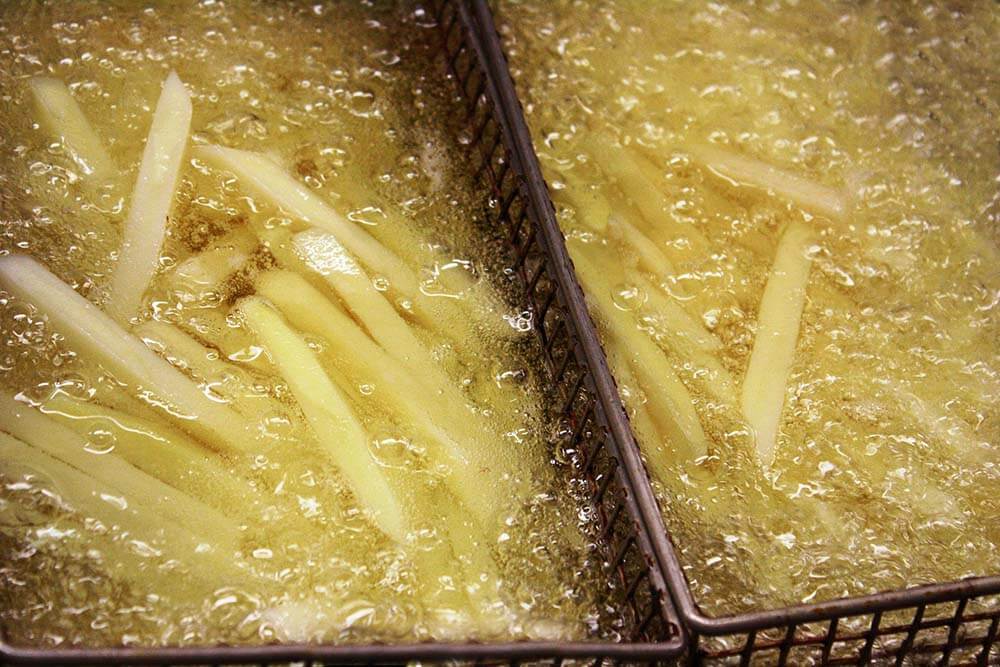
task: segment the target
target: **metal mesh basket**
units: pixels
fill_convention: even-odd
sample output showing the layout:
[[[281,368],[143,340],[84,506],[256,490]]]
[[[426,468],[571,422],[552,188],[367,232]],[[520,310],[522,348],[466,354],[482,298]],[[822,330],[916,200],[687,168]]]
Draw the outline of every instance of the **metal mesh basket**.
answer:
[[[631,477],[637,496],[636,506],[650,533],[656,555],[689,637],[688,660],[693,664],[808,664],[839,665],[896,664],[979,665],[1000,664],[1000,576],[980,577],[875,594],[715,618],[703,614],[695,601],[647,480]],[[553,207],[539,169],[519,102],[512,87],[503,92],[511,124],[517,127],[520,157],[527,162],[532,207],[554,222]],[[636,445],[602,354],[596,352],[588,359],[595,376],[594,383],[603,414],[619,447],[629,451]],[[483,32],[482,42],[493,65],[509,80],[508,65],[486,0],[470,0]],[[574,277],[560,276],[560,281],[574,283],[564,288],[576,295],[580,291]],[[522,270],[532,280],[538,279],[530,266]]]
[[[565,425],[565,437],[555,444],[572,460],[574,481],[583,483],[596,526],[593,536],[606,571],[605,609],[611,610],[614,639],[570,642],[453,643],[345,646],[291,645],[173,648],[37,649],[0,644],[0,665],[277,665],[449,663],[504,665],[621,664],[660,663],[677,658],[685,648],[684,638],[638,505],[653,502],[637,447],[629,435],[627,423],[554,218],[509,75],[495,40],[487,43],[480,37],[493,31],[479,31],[486,5],[473,6],[462,0],[440,0],[433,8],[441,29],[442,57],[466,104],[468,129],[473,139],[468,146],[477,181],[487,187],[486,224],[505,230],[509,271],[520,290],[521,301],[529,305],[535,330],[543,349],[553,396],[560,402],[553,415]]]

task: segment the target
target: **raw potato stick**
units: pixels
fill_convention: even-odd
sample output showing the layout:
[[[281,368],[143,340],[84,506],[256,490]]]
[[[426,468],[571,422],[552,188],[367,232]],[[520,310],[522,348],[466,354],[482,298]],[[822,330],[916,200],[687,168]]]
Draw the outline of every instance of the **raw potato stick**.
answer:
[[[411,328],[395,310],[382,293],[375,289],[370,279],[333,235],[319,230],[311,230],[293,235],[292,247],[311,269],[320,275],[344,302],[358,320],[364,324],[373,338],[391,355],[425,377],[437,377],[441,371],[430,362],[430,353],[416,336]]]
[[[243,510],[263,502],[255,488],[247,481],[235,476],[219,457],[182,433],[164,424],[158,423],[104,406],[77,400],[57,392],[38,407],[46,416],[85,437],[98,429],[112,433],[113,455],[123,459],[135,467],[167,484],[204,502],[227,514],[235,508],[242,517]],[[243,507],[235,507],[233,503],[240,503]]]
[[[320,198],[269,158],[260,154],[217,146],[200,146],[195,150],[198,157],[234,173],[252,194],[265,198],[302,221],[331,233],[363,264],[372,272],[387,279],[391,288],[410,299],[415,299],[419,293],[419,282],[415,275],[403,261],[356,224],[344,218]]]
[[[373,384],[375,393],[408,422],[415,435],[425,440],[434,463],[446,470],[445,481],[480,521],[488,525],[501,505],[497,500],[496,487],[503,486],[508,498],[513,491],[505,478],[515,467],[506,451],[493,452],[486,444],[472,415],[460,404],[452,404],[437,392],[429,393],[427,388],[367,336],[351,318],[336,307],[300,275],[286,271],[273,271],[258,276],[257,292],[272,301],[290,322],[301,330],[326,339],[336,353],[338,360],[356,380]]]
[[[152,121],[133,193],[128,217],[125,223],[123,243],[111,282],[105,308],[118,322],[126,322],[137,315],[145,292],[159,265],[159,255],[166,231],[167,220],[172,204],[191,123],[192,108],[189,94],[176,73],[171,71],[164,84]]]
[[[809,254],[812,238],[807,226],[797,222],[788,225],[779,242],[774,262],[760,303],[756,336],[741,390],[741,405],[744,416],[754,431],[758,457],[762,466],[768,468],[773,463],[777,434],[787,389],[786,385],[793,362],[806,295],[806,291],[812,260]]]
[[[721,177],[737,185],[749,185],[771,191],[814,213],[838,220],[844,218],[847,206],[844,197],[840,191],[777,168],[765,162],[746,157],[711,145],[687,147],[688,152],[700,163]]]
[[[710,252],[711,245],[701,232],[692,225],[679,223],[670,215],[671,203],[664,191],[665,185],[658,176],[655,166],[636,151],[616,146],[604,137],[595,132],[589,139],[593,142],[595,151],[595,162],[614,177],[617,184],[625,195],[639,211],[642,217],[649,226],[656,228],[664,227],[685,239],[690,250],[696,256]]]
[[[108,153],[99,137],[87,120],[82,110],[64,83],[58,79],[47,77],[34,77],[27,82],[36,103],[43,125],[64,144],[74,162],[87,177],[91,177],[98,182],[106,182],[116,174],[116,168],[114,162]]]
[[[645,333],[639,330],[633,315],[621,310],[615,305],[611,295],[612,286],[608,283],[599,264],[595,264],[582,244],[573,244],[571,248],[572,257],[589,301],[596,310],[621,351],[621,356],[627,360],[648,398],[652,418],[657,422],[663,435],[680,451],[688,453],[692,460],[707,454],[708,443],[689,392],[677,376],[665,355]]]
[[[567,186],[561,190],[554,190],[553,194],[558,198],[565,199],[570,206],[575,210],[577,220],[585,227],[593,231],[601,233],[605,231],[612,216],[612,206],[599,188],[592,187],[585,178],[575,173],[571,170],[565,170],[561,175]]]
[[[258,297],[249,297],[239,302],[237,308],[281,373],[306,416],[318,441],[346,479],[355,495],[372,514],[376,523],[386,534],[399,543],[405,542],[408,522],[402,503],[370,451],[368,435],[344,396],[323,369],[318,358],[305,342],[268,303]]]
[[[199,381],[205,384],[207,390],[216,395],[249,420],[256,422],[266,414],[281,414],[285,411],[278,401],[265,394],[252,392],[252,377],[247,371],[228,361],[223,360],[220,353],[205,346],[175,326],[156,320],[149,320],[134,327],[133,333],[141,339],[146,346],[164,358],[172,365],[192,375]]]
[[[116,487],[104,484],[89,474],[16,437],[0,432],[0,467],[9,473],[13,469],[22,470],[26,467],[51,480],[53,491],[80,516],[96,519],[109,528],[114,527],[130,541],[140,541],[163,552],[168,558],[180,557],[192,570],[184,575],[202,579],[215,585],[233,585],[248,578],[252,573],[237,567],[233,556],[205,546],[218,544],[216,536],[199,535],[189,528],[195,523],[189,520],[179,525],[160,514],[163,505],[150,505],[121,497],[121,493]]]
[[[258,241],[252,233],[241,227],[235,232],[227,235],[206,249],[179,262],[169,273],[170,286],[184,295],[193,293],[193,297],[186,298],[194,301],[202,300],[213,294],[218,298],[222,297],[221,291],[225,282],[249,261]]]
[[[658,279],[675,275],[676,270],[673,264],[660,248],[641,231],[621,216],[612,216],[608,225],[614,236],[622,240],[635,251],[638,257],[640,267],[652,274]]]
[[[219,512],[147,474],[118,457],[91,453],[86,439],[35,409],[9,395],[0,395],[0,428],[17,438],[83,472],[102,484],[115,489],[125,504],[137,502],[154,508],[167,519],[183,525],[197,515],[199,530],[203,530],[204,541],[227,553],[237,551],[241,537],[238,525]]]
[[[67,346],[109,370],[118,381],[127,383],[135,395],[142,396],[145,402],[186,431],[222,451],[241,452],[251,449],[254,441],[243,419],[234,411],[209,399],[196,384],[144,346],[140,340],[123,329],[107,315],[60,280],[34,259],[25,255],[0,256],[0,286],[25,303],[31,303],[48,318],[49,325],[65,338]]]

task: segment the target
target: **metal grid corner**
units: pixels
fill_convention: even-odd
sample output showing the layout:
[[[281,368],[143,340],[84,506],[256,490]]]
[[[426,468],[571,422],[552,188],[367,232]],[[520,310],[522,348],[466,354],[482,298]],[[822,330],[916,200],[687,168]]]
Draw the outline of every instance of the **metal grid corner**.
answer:
[[[918,664],[985,666],[1000,663],[1000,575],[965,579],[816,603],[716,617],[703,614],[693,595],[640,460],[638,468],[632,467],[631,454],[637,446],[602,352],[588,349],[587,362],[595,375],[593,387],[601,401],[601,410],[619,450],[630,454],[624,469],[637,495],[635,509],[640,513],[658,563],[688,637],[687,663],[694,665],[807,664],[829,665]],[[550,221],[558,235],[553,206],[539,166],[512,80],[503,92],[520,153],[517,158],[527,163],[532,206]],[[481,23],[482,37],[493,66],[511,80],[506,59],[487,0],[467,0]],[[574,276],[564,276],[576,307],[582,307],[582,294]],[[572,267],[563,247],[559,261]],[[574,315],[590,324],[585,311]]]
[[[498,43],[482,37],[495,34],[488,7],[463,0],[440,0],[432,3],[440,30],[443,60],[466,105],[468,128],[473,138],[468,147],[478,183],[483,184],[490,200],[485,208],[489,223],[505,231],[508,263],[523,300],[530,306],[534,330],[543,349],[548,381],[558,402],[552,415],[566,426],[566,436],[557,444],[573,463],[573,478],[584,484],[586,499],[597,526],[594,536],[608,584],[604,604],[614,618],[613,640],[603,636],[592,641],[549,642],[537,641],[489,643],[463,642],[341,646],[303,644],[143,648],[27,648],[0,642],[0,665],[257,665],[297,664],[306,667],[335,664],[396,665],[405,663],[545,666],[578,665],[662,664],[676,661],[686,648],[685,636],[662,575],[640,506],[654,502],[621,406],[563,242]]]

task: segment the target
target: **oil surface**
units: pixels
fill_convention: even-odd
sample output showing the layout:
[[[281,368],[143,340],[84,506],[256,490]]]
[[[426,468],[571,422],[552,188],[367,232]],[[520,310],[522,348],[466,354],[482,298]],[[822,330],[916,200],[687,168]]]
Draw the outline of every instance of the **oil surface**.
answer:
[[[666,520],[700,607],[712,615],[822,600],[1000,571],[1000,308],[999,114],[1000,18],[996,3],[692,2],[544,2],[508,0],[499,7],[499,24],[570,251],[605,267],[599,295],[634,318],[634,328],[655,342],[688,393],[708,443],[707,454],[693,458],[683,444],[648,428],[651,402],[620,359],[611,359],[648,461],[659,461],[657,486]],[[758,330],[758,309],[781,233],[793,223],[813,231],[812,266],[772,464],[757,461],[753,433],[739,407],[739,389]],[[832,215],[734,175],[697,156],[704,145],[761,162],[836,195],[844,211]],[[645,235],[665,262],[655,275],[644,265],[627,225]],[[693,355],[676,331],[682,319],[719,348]],[[592,309],[607,339],[607,311]]]
[[[2,461],[0,496],[0,622],[7,642],[32,645],[173,645],[291,640],[354,642],[464,638],[573,638],[594,633],[599,624],[595,556],[586,538],[587,518],[555,463],[547,464],[552,425],[545,419],[535,371],[539,358],[532,339],[498,290],[498,263],[471,222],[477,195],[461,177],[462,149],[450,142],[451,89],[436,58],[437,30],[420,6],[392,7],[364,3],[96,2],[4,3],[0,13],[1,253],[29,254],[98,305],[112,272],[152,112],[167,72],[175,69],[191,93],[195,118],[158,272],[138,320],[169,324],[202,347],[191,363],[164,353],[213,400],[237,407],[256,421],[251,455],[215,457],[226,478],[194,484],[187,493],[222,512],[239,534],[238,545],[213,568],[162,535],[144,542],[67,504],[44,471],[14,460]],[[306,337],[365,425],[372,454],[427,515],[415,519],[402,545],[377,531],[323,455],[290,389],[231,308],[276,261],[254,233],[298,224],[270,202],[247,195],[234,175],[191,157],[191,146],[217,144],[268,153],[331,206],[402,256],[421,277],[421,300],[458,302],[481,313],[472,336],[456,341],[438,331],[468,329],[466,320],[438,322],[435,330],[411,326],[470,406],[467,420],[488,424],[486,443],[514,461],[519,495],[498,495],[495,521],[445,526],[442,514],[459,515],[457,502],[423,458],[423,444],[382,395],[379,382],[342,371],[328,340]],[[128,443],[140,447],[192,438],[97,364],[67,347],[32,306],[2,293],[2,390],[82,434],[84,450],[98,466]],[[38,74],[63,79],[120,170],[112,180],[95,185],[76,169],[65,147],[40,125],[25,84]],[[177,275],[176,266],[221,242],[223,248],[243,247],[249,257],[231,275],[206,287],[197,274]],[[141,417],[141,425],[101,417],[101,406]],[[469,552],[448,543],[448,530],[470,536]],[[494,564],[481,571],[469,561],[472,552]],[[393,286],[374,275],[375,287],[391,295]],[[187,528],[197,532],[206,519],[193,515]],[[405,318],[412,304],[393,302]],[[129,507],[128,497],[102,499]]]

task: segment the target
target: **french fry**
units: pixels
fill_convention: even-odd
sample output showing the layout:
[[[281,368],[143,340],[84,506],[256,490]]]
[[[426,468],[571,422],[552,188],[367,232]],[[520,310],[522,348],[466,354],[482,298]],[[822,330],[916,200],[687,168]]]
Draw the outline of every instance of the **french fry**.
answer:
[[[64,83],[58,79],[46,77],[33,77],[27,82],[37,105],[42,124],[64,144],[71,158],[84,175],[99,183],[108,182],[118,170],[100,138],[89,123],[82,110]]]
[[[226,513],[236,508],[240,517],[244,514],[243,509],[259,504],[261,500],[256,490],[250,483],[235,476],[224,461],[183,433],[166,425],[93,403],[76,400],[63,393],[56,393],[41,403],[39,410],[48,417],[85,437],[99,429],[111,434],[112,455],[123,459],[135,467],[169,485]]]
[[[299,329],[327,340],[337,355],[337,360],[356,380],[374,384],[375,394],[407,422],[416,437],[423,439],[437,466],[444,469],[447,484],[482,523],[487,524],[494,519],[498,507],[493,490],[499,485],[512,494],[511,480],[517,467],[506,448],[494,448],[481,430],[476,415],[467,410],[461,393],[450,386],[430,388],[403,367],[368,337],[352,319],[336,307],[299,274],[286,271],[272,271],[260,275],[257,280],[257,292],[274,303],[291,323]]]
[[[296,234],[292,238],[292,247],[311,269],[320,275],[344,302],[358,320],[363,323],[372,337],[393,357],[424,377],[440,377],[440,369],[431,363],[430,353],[408,325],[387,300],[373,285],[370,279],[333,235],[319,230],[310,230]]]
[[[638,257],[640,267],[658,278],[670,277],[676,274],[676,269],[671,261],[658,246],[641,231],[621,216],[613,215],[608,224],[614,238],[620,240],[634,250]]]
[[[133,193],[129,213],[125,225],[123,244],[110,285],[105,309],[117,321],[126,322],[137,315],[145,292],[158,268],[159,256],[187,142],[192,113],[190,97],[184,85],[175,72],[171,72],[165,82],[154,114]]]
[[[389,281],[390,288],[411,299],[419,295],[419,281],[403,261],[367,232],[343,217],[314,193],[294,178],[268,157],[251,152],[217,146],[199,146],[195,152],[198,157],[234,173],[252,193],[268,200],[304,222],[333,234],[344,247],[371,271]]]
[[[197,515],[199,528],[208,542],[223,553],[238,552],[241,537],[238,525],[218,511],[147,474],[120,458],[114,456],[94,454],[87,451],[88,441],[72,430],[61,425],[46,415],[9,395],[0,395],[0,428],[16,438],[82,472],[101,484],[115,490],[123,505],[133,502],[157,509],[165,518],[182,525]]]
[[[192,522],[190,516],[181,524],[162,515],[163,503],[152,505],[125,497],[119,488],[96,479],[89,471],[82,471],[44,450],[6,433],[0,433],[0,468],[8,474],[12,471],[31,472],[51,480],[54,492],[80,516],[96,519],[109,528],[114,528],[131,542],[141,542],[170,558],[178,558],[190,569],[185,575],[215,586],[230,585],[253,578],[252,571],[238,566],[233,554],[218,547],[224,536],[207,533],[200,522]],[[131,559],[126,550],[114,548],[115,541],[101,541],[101,548],[114,556]],[[138,576],[135,566],[131,563],[123,569],[128,577],[145,584],[149,575]],[[182,582],[175,587],[187,588],[186,583]]]
[[[267,302],[258,297],[248,297],[238,303],[237,308],[281,373],[306,416],[317,439],[330,459],[335,462],[357,498],[373,515],[375,523],[389,536],[400,543],[405,541],[409,523],[403,505],[369,449],[369,437],[342,393],[326,374],[315,354],[304,341]]]
[[[604,197],[599,187],[594,187],[583,178],[572,170],[565,170],[560,174],[566,185],[566,189],[554,191],[555,198],[565,199],[569,205],[573,207],[576,214],[576,218],[584,227],[601,234],[607,229],[612,213],[612,207],[608,199]]]
[[[688,391],[676,374],[666,356],[646,334],[639,330],[634,317],[618,308],[614,303],[611,295],[612,285],[608,283],[599,265],[595,264],[582,244],[571,244],[571,254],[587,296],[611,337],[620,346],[621,354],[639,381],[649,402],[650,413],[665,438],[681,452],[686,453],[692,460],[707,454],[708,442]]]
[[[187,372],[206,385],[206,389],[222,399],[247,419],[255,422],[267,414],[281,414],[283,409],[280,403],[265,394],[253,390],[253,378],[249,372],[228,361],[221,359],[221,353],[206,347],[173,325],[155,320],[149,320],[133,327],[133,333],[141,339],[144,344],[179,369]]]
[[[223,284],[248,262],[257,244],[257,238],[243,227],[235,232],[224,237],[206,249],[178,263],[170,272],[168,278],[173,289],[185,296],[184,300],[194,302],[203,301],[214,295],[216,299],[224,296],[221,292]]]
[[[638,210],[647,224],[655,228],[667,229],[684,238],[692,254],[698,256],[706,254],[712,246],[700,231],[690,224],[679,224],[670,216],[671,202],[664,191],[665,183],[661,182],[655,166],[643,155],[615,145],[598,132],[588,138],[593,144],[595,162],[613,177],[618,186]]]
[[[132,393],[184,430],[221,451],[243,452],[254,443],[244,421],[236,412],[207,398],[198,386],[142,344],[140,340],[123,329],[107,315],[64,283],[31,257],[24,255],[10,255],[0,258],[0,286],[25,303],[31,303],[48,318],[49,325],[64,338],[68,346],[113,373],[117,380],[128,384]]]
[[[776,440],[787,388],[787,380],[793,363],[812,260],[807,251],[813,242],[812,234],[803,224],[795,222],[789,225],[782,235],[759,308],[757,331],[741,390],[741,406],[744,416],[754,431],[758,457],[763,467],[768,468],[774,460]]]
[[[699,145],[686,148],[694,159],[719,176],[735,185],[749,185],[773,192],[812,212],[840,221],[846,215],[847,207],[846,197],[841,191],[801,177],[762,161],[754,159],[711,145]]]

